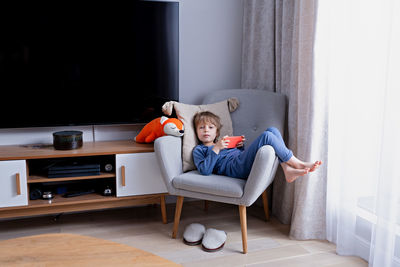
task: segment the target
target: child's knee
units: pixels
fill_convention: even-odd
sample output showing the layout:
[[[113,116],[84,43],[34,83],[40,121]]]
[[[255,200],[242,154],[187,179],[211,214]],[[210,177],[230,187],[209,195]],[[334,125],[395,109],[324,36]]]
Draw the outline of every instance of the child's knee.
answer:
[[[279,130],[275,127],[269,127],[269,129],[268,127],[266,131],[267,131],[274,133],[279,133]]]
[[[263,141],[264,139],[264,144],[270,144],[271,142],[271,138],[275,137],[274,136],[273,132],[267,130],[263,132],[262,135]]]

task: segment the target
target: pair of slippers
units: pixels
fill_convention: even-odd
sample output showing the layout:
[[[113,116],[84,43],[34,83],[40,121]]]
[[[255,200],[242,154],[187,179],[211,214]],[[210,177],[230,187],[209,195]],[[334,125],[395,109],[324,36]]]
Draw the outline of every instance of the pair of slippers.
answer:
[[[206,230],[204,225],[197,223],[193,223],[188,225],[185,230],[183,234],[183,242],[188,245],[192,246],[202,244],[202,249],[208,252],[215,252],[221,250],[225,244],[227,236],[226,232],[216,229],[210,228]]]

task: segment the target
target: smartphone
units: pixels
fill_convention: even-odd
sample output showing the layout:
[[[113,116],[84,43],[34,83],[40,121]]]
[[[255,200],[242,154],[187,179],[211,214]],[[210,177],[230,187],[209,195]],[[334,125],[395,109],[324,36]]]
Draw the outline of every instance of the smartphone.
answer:
[[[242,140],[242,136],[229,136],[224,138],[226,139],[224,140],[230,140],[230,141],[227,148],[235,148],[239,142],[240,143]]]

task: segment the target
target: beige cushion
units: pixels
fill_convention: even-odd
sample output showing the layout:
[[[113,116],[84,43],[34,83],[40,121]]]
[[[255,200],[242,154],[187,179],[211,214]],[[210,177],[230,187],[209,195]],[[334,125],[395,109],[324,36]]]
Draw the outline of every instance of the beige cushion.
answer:
[[[219,116],[221,120],[222,127],[220,132],[220,136],[229,135],[233,135],[232,121],[229,113],[237,109],[239,103],[237,98],[231,98],[217,103],[205,105],[195,105],[185,104],[173,101],[166,102],[162,108],[165,115],[172,115],[172,109],[174,109],[178,118],[183,122],[185,130],[182,142],[182,153],[183,171],[185,172],[196,169],[193,160],[192,152],[194,148],[198,143],[196,133],[193,122],[194,115],[198,112],[203,111],[209,111]]]

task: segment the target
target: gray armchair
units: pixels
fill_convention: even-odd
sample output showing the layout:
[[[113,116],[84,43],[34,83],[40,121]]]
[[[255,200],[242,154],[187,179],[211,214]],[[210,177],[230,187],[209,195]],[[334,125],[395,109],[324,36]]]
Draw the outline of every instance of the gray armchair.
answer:
[[[267,196],[266,190],[273,180],[279,163],[272,146],[264,146],[258,151],[249,176],[247,180],[232,178],[218,175],[202,176],[197,170],[183,173],[182,168],[181,145],[181,137],[165,136],[155,140],[155,150],[166,186],[170,194],[178,196],[176,206],[172,237],[176,238],[184,197],[188,197],[219,202],[234,204],[239,206],[240,219],[242,235],[243,253],[247,253],[247,229],[246,208],[254,203],[261,194],[263,197],[264,209],[267,221],[269,218]],[[270,126],[278,128],[283,134],[286,111],[286,101],[284,96],[276,93],[261,90],[243,89],[217,90],[203,100],[204,104],[214,103],[232,97],[239,98],[239,108],[231,114],[234,135],[245,135],[246,139],[245,146],[249,144]]]

